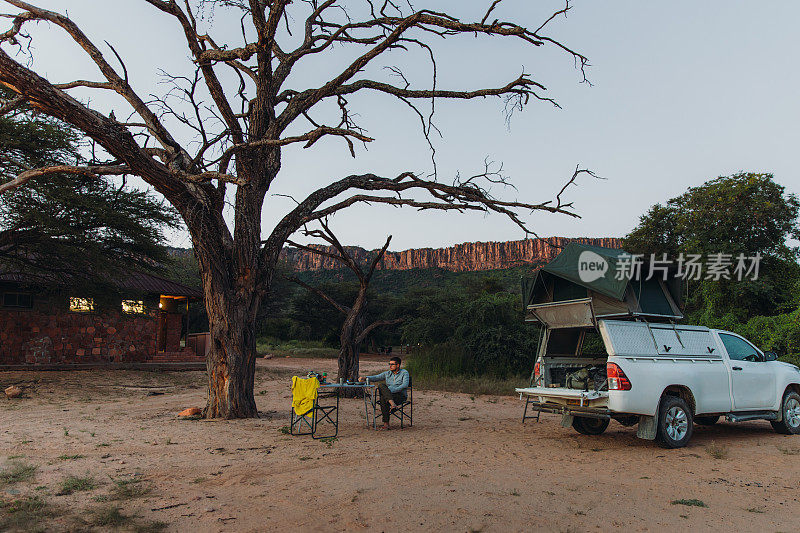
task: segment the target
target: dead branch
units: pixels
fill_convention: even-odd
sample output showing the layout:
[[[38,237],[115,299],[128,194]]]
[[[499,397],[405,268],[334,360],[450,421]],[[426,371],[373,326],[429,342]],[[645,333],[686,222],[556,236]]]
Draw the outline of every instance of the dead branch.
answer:
[[[364,328],[362,332],[355,339],[355,343],[358,344],[362,343],[369,335],[371,332],[379,327],[397,324],[401,323],[406,319],[402,318],[396,318],[398,319],[383,320],[377,321]]]
[[[74,81],[65,83],[55,84],[54,83],[54,87],[58,89],[69,89],[78,87],[95,88],[113,90],[115,89],[113,85],[107,82],[96,82],[84,80],[76,80]]]
[[[13,190],[23,185],[30,180],[35,179],[54,174],[79,174],[87,176],[96,177],[100,175],[120,175],[129,173],[130,169],[124,165],[110,166],[85,166],[56,165],[47,167],[26,170],[21,173],[15,178],[4,183],[0,183],[0,194]]]
[[[295,276],[284,276],[285,279],[297,284],[316,295],[328,303],[342,314],[346,315],[350,312],[350,308],[341,305],[323,291],[304,282]]]

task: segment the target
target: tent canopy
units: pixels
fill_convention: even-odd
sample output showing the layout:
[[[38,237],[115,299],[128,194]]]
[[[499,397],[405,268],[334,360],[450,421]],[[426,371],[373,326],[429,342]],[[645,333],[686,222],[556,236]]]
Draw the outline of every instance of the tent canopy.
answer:
[[[660,270],[648,280],[649,264],[643,262],[640,274],[633,279],[629,277],[630,254],[620,249],[606,248],[571,242],[552,261],[541,268],[533,278],[522,278],[523,306],[530,312],[530,306],[589,298],[594,316],[647,316],[659,319],[683,319],[681,311],[683,287],[683,280],[674,276],[674,269],[668,269],[666,282]],[[541,322],[543,315],[534,313],[533,319]],[[547,313],[551,314],[555,311],[551,306]]]

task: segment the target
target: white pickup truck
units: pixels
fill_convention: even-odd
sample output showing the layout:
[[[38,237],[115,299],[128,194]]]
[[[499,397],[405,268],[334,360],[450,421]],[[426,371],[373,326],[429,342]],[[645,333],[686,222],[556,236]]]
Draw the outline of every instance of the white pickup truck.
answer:
[[[777,360],[775,353],[761,351],[743,337],[730,332],[695,326],[616,320],[596,320],[599,339],[594,328],[547,329],[544,333],[531,387],[515,389],[526,402],[523,420],[530,418],[529,411],[559,413],[563,415],[562,423],[584,434],[597,435],[604,432],[612,418],[626,425],[638,424],[638,437],[648,439],[656,439],[664,446],[674,448],[685,446],[692,436],[693,424],[712,425],[723,415],[728,421],[769,420],[777,433],[800,434],[800,368]]]

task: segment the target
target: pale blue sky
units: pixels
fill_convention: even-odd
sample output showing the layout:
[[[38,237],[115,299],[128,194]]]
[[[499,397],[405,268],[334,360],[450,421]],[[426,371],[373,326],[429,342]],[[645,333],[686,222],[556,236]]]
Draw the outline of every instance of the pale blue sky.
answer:
[[[506,83],[524,69],[543,84],[564,109],[535,102],[506,125],[500,100],[439,103],[436,121],[444,136],[436,141],[440,179],[447,180],[459,169],[465,175],[481,168],[485,157],[502,162],[517,190],[496,191],[497,195],[535,203],[553,197],[577,164],[592,169],[606,180],[583,178],[565,194],[583,218],[538,214],[524,217],[540,236],[621,236],[631,229],[647,208],[714,177],[741,171],[771,172],[790,191],[800,193],[800,179],[794,158],[800,105],[797,95],[800,77],[793,64],[800,46],[795,26],[800,18],[800,3],[784,0],[767,3],[723,0],[653,2],[576,0],[568,18],[554,21],[549,34],[590,58],[587,74],[593,86],[582,83],[568,56],[508,41],[465,38],[439,42],[439,87],[469,88]],[[403,170],[430,171],[430,154],[419,132],[418,119],[402,105],[380,95],[350,99],[374,142],[353,161],[340,141],[327,139],[308,151],[296,146],[285,151],[282,174],[271,192],[301,197],[335,179],[367,170],[390,177]],[[68,13],[99,44],[108,39],[125,58],[131,78],[141,94],[163,93],[156,71],[189,72],[186,52],[174,23],[140,0],[50,0],[39,4]],[[394,234],[392,249],[445,246],[468,241],[501,241],[523,238],[521,230],[502,217],[476,214],[432,213],[362,206],[337,215],[331,222],[343,241],[369,248],[379,247],[388,233]],[[95,70],[56,28],[39,27],[34,33],[35,68],[59,81],[80,78],[99,79]],[[505,0],[495,12],[496,17],[533,27],[562,3]],[[296,78],[298,84],[319,82],[325,74],[343,66],[345,57],[340,54],[324,63],[309,63]],[[465,19],[480,19],[485,1],[450,1],[432,2],[438,10],[451,9]],[[238,45],[239,23],[218,10],[210,33]],[[421,87],[429,87],[429,66],[419,54],[397,60]],[[266,232],[293,205],[289,199],[268,196],[263,218]],[[74,92],[108,110],[119,104],[96,91]],[[188,238],[175,234],[172,244],[189,246]]]

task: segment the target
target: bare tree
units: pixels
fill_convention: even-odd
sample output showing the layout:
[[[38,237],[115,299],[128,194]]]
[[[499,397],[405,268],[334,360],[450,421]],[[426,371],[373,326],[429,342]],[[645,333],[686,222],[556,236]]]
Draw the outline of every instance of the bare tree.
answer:
[[[401,323],[403,318],[379,320],[365,326],[365,314],[367,306],[367,292],[373,273],[390,244],[392,236],[388,237],[384,245],[371,260],[365,271],[358,262],[347,250],[333,233],[325,220],[320,220],[321,230],[304,230],[303,235],[318,238],[328,243],[325,248],[308,246],[296,243],[290,240],[286,241],[293,247],[315,254],[331,258],[349,268],[357,277],[360,286],[352,305],[343,305],[319,288],[308,284],[295,276],[288,278],[313,293],[336,309],[345,316],[340,335],[340,350],[338,358],[338,378],[349,380],[357,380],[359,373],[359,364],[360,346],[369,335],[378,327]]]
[[[115,59],[111,61],[70,17],[17,0],[2,0],[14,8],[5,16],[11,26],[0,34],[0,82],[16,95],[0,105],[0,112],[25,103],[37,111],[68,123],[97,143],[96,158],[84,166],[26,169],[9,188],[56,173],[138,175],[168,200],[180,213],[189,231],[198,260],[213,343],[207,361],[209,389],[205,417],[257,417],[253,388],[255,361],[254,325],[260,301],[268,292],[282,245],[297,229],[359,203],[378,203],[427,209],[501,213],[528,233],[520,214],[526,211],[542,211],[577,216],[559,194],[555,200],[536,203],[498,199],[487,188],[501,180],[489,172],[445,184],[435,177],[424,178],[410,171],[389,178],[373,173],[348,175],[311,193],[286,214],[264,238],[260,221],[266,195],[281,170],[281,148],[301,142],[307,148],[323,137],[341,138],[354,156],[356,144],[372,141],[356,123],[349,99],[367,92],[387,94],[409,105],[423,121],[426,137],[432,129],[430,119],[415,104],[446,99],[505,98],[509,109],[522,108],[531,98],[556,103],[543,95],[544,86],[524,73],[496,86],[463,90],[442,89],[436,86],[435,68],[431,88],[414,88],[396,67],[388,66],[388,80],[401,80],[396,84],[367,77],[381,59],[418,49],[429,55],[435,67],[434,42],[459,36],[513,39],[535,48],[550,46],[564,52],[583,71],[587,58],[545,34],[548,23],[569,10],[569,3],[533,29],[492,18],[502,0],[492,0],[479,21],[463,21],[447,13],[417,8],[403,0],[139,0],[157,15],[169,16],[183,37],[196,70],[187,76],[171,75],[172,89],[162,96],[143,98],[133,87],[121,55],[107,43]],[[35,22],[44,22],[76,43],[99,70],[100,80],[52,80],[34,71],[29,60],[31,37],[25,29]],[[240,43],[219,43],[198,12],[214,8],[241,11],[242,39]],[[133,110],[126,121],[105,115],[69,94],[77,88],[114,92]],[[297,87],[295,74],[313,57],[327,57],[331,65],[346,57],[342,69],[319,86]],[[171,125],[193,129],[199,142],[181,143]],[[340,111],[332,123],[320,118],[328,102]],[[232,209],[232,228],[227,224],[222,212],[230,201]],[[226,89],[230,72],[237,82]]]

